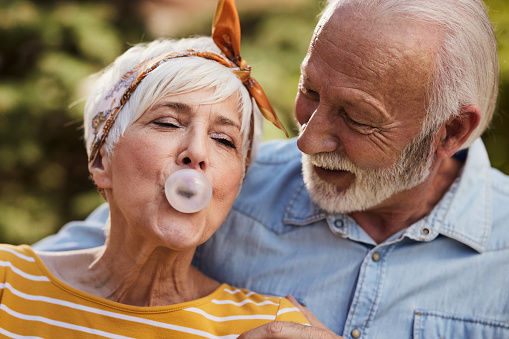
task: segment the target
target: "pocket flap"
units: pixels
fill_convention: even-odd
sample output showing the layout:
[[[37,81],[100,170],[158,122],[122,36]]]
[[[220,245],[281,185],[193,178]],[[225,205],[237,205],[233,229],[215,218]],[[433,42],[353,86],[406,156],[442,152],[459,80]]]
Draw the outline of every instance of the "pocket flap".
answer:
[[[458,338],[467,339],[471,338],[479,339],[484,338],[488,339],[495,338],[509,338],[509,322],[500,321],[478,317],[444,313],[436,311],[418,310],[414,312],[414,321],[413,338],[426,339],[454,339]]]

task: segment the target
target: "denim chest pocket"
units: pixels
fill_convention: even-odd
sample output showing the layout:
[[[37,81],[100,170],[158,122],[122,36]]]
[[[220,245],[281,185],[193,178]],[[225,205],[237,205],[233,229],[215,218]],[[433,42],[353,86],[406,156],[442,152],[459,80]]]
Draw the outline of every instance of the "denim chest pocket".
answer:
[[[509,338],[509,322],[494,320],[478,317],[468,316],[456,314],[450,314],[434,311],[417,310],[414,314],[414,318],[413,339],[500,339]]]

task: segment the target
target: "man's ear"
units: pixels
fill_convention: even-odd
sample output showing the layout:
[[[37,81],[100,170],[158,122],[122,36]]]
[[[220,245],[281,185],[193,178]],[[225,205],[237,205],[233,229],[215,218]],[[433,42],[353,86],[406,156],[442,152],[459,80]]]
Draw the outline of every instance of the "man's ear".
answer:
[[[111,170],[109,157],[104,147],[102,147],[97,155],[95,160],[90,166],[89,170],[92,178],[96,186],[100,189],[104,189],[111,188],[112,184],[111,174]]]
[[[481,117],[481,111],[476,105],[468,105],[462,107],[459,115],[453,117],[441,127],[438,134],[439,138],[437,150],[437,156],[443,158],[448,158],[454,155],[458,150],[467,140],[475,129],[479,124]]]

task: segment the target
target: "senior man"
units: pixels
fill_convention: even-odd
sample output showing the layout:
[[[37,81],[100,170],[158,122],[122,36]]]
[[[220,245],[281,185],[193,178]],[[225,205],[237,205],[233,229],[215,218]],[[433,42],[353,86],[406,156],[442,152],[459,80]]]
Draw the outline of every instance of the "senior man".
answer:
[[[213,278],[260,292],[282,295],[290,294],[307,307],[332,331],[347,338],[509,338],[509,178],[491,167],[480,136],[492,119],[498,89],[498,65],[496,43],[491,24],[481,0],[331,0],[319,21],[304,61],[295,107],[301,131],[297,140],[271,142],[264,145],[227,220],[219,231],[196,252],[195,265]],[[83,222],[70,223],[58,234],[39,243],[39,249],[67,249],[98,245],[103,241],[101,228],[108,210],[103,206]],[[318,328],[274,323],[247,333],[244,337],[326,337],[334,334]]]

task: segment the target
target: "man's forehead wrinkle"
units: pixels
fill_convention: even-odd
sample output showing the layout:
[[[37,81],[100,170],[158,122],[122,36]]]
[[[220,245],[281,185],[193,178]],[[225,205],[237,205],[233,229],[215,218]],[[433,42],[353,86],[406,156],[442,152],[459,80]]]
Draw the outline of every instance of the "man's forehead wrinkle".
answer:
[[[325,38],[317,39],[312,53],[324,63],[328,65],[328,68],[344,75],[345,70],[355,70],[358,66],[355,61],[362,62],[362,60],[359,56],[352,52],[344,49],[339,46],[329,39]],[[341,64],[336,66],[334,65],[333,61],[337,60],[340,54],[351,56],[348,58],[341,58]],[[349,72],[345,75],[361,80],[365,80]],[[352,55],[354,60],[350,61]]]
[[[352,48],[345,49],[344,53],[348,54],[353,62],[353,66],[352,70],[362,70],[366,71],[366,75],[370,75],[374,77],[374,80],[379,81],[385,73],[389,72],[402,58],[402,51],[398,48],[387,45],[383,47],[375,46],[365,43],[361,40],[357,40],[358,47],[354,49]],[[341,46],[335,46],[340,50]]]
[[[380,107],[379,98],[371,97],[377,93],[365,92],[371,88],[374,88],[380,77],[377,72],[363,63],[360,56],[352,52],[337,48],[335,50],[349,55],[348,57],[342,59],[353,60],[344,62],[336,68],[330,65],[330,55],[325,48],[315,48],[313,52],[316,58],[329,66],[329,71],[333,73],[338,73],[338,76],[327,75],[327,79],[332,79],[326,84],[331,87],[344,87],[344,85],[350,89],[356,90],[365,93],[362,97],[364,98],[363,101],[377,108],[385,116],[387,115],[384,108]],[[358,69],[362,69],[371,75],[368,77],[364,74],[359,74]],[[331,46],[337,46],[328,41],[323,43]],[[313,67],[314,63],[312,62],[307,65]]]
[[[323,21],[320,21],[317,25],[313,33],[312,40],[314,40],[320,33],[323,29],[324,25],[325,25]]]
[[[325,22],[321,21],[324,19],[322,19],[317,25],[313,33],[309,47],[308,52],[310,52],[314,47],[318,38],[321,34],[325,25]]]
[[[367,70],[378,78],[380,74],[385,73],[399,61],[405,58],[407,51],[407,42],[399,40],[401,34],[401,29],[405,30],[408,24],[400,22],[397,23],[391,20],[377,20],[373,17],[373,13],[367,12],[361,7],[345,5],[338,8],[332,16],[330,21],[326,22],[321,30],[322,38],[326,37],[334,48],[340,51],[345,50],[351,51],[353,57]],[[355,54],[361,52],[365,54]]]
[[[353,66],[356,67],[351,70],[364,70],[366,73],[366,75],[374,77],[373,81],[374,80],[380,80],[381,76],[381,72],[385,67],[381,67],[386,65],[377,58],[367,58],[362,56],[358,54],[354,51],[351,50],[347,52],[353,61]]]
[[[338,97],[342,103],[354,107],[360,102],[365,103],[375,108],[383,118],[385,120],[390,119],[390,115],[380,100],[375,92],[369,90],[370,88],[374,88],[375,85],[373,81],[366,80],[365,77],[359,77],[350,74],[346,75],[341,71],[331,68],[331,72],[338,72],[342,78],[348,77],[349,81],[333,81],[339,77],[330,74],[326,77],[318,75],[316,83],[325,88],[336,88],[361,93],[363,94],[357,95],[355,100],[349,100],[347,96],[332,96],[325,102],[333,101],[329,103],[338,101]],[[312,86],[313,82],[312,76],[317,76],[312,70],[314,67],[314,63],[312,62],[307,64],[306,68],[310,68],[309,74],[314,74],[308,77],[305,74],[305,77]],[[327,97],[326,92],[334,95],[335,91],[321,91],[320,95]],[[323,56],[317,52],[316,57],[321,59],[323,62]],[[325,79],[330,79],[332,80],[324,83]],[[316,88],[316,90],[320,90],[320,88]],[[356,80],[353,82],[350,80]]]
[[[349,76],[360,78],[353,74],[358,70],[365,70],[367,74],[373,76],[377,82],[381,75],[390,69],[396,60],[401,58],[401,51],[397,48],[381,48],[375,44],[372,44],[370,40],[363,39],[364,32],[354,36],[361,39],[351,39],[350,43],[345,44],[345,37],[340,37],[341,31],[332,29],[326,24],[321,33],[314,39],[312,52],[321,53],[325,53],[335,57],[341,53],[348,57],[340,59],[344,62],[347,60],[351,61],[351,67],[343,69],[350,69]],[[324,62],[331,61],[332,57],[320,56]],[[360,53],[369,53],[368,57]],[[329,66],[333,66],[332,62],[328,62]]]

